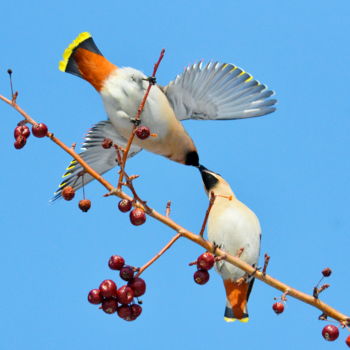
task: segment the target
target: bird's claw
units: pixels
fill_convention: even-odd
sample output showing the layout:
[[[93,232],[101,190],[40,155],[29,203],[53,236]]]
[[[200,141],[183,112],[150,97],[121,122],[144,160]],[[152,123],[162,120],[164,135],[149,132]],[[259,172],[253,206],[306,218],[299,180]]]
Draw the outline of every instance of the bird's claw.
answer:
[[[141,124],[141,120],[140,119],[132,118],[131,117],[130,122],[136,126],[139,126]]]

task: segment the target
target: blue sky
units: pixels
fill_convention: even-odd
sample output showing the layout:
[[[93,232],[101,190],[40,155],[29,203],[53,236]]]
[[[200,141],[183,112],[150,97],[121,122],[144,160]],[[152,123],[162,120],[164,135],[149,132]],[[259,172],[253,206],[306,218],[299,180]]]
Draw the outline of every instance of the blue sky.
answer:
[[[0,15],[0,94],[10,95],[6,68],[13,68],[15,89],[19,91],[18,103],[37,120],[46,123],[55,134],[68,144],[79,143],[91,124],[106,118],[100,98],[87,82],[57,70],[57,65],[66,46],[82,31],[89,31],[106,57],[119,66],[131,66],[150,74],[162,47],[167,51],[158,74],[158,83],[165,84],[190,64],[201,59],[231,62],[245,69],[276,92],[278,111],[268,116],[249,120],[208,122],[192,121],[184,123],[200,153],[202,164],[226,177],[239,198],[255,211],[260,219],[263,230],[262,252],[272,255],[268,273],[303,291],[311,292],[324,267],[329,266],[334,271],[328,282],[332,285],[321,298],[346,314],[350,313],[348,294],[349,204],[350,191],[349,180],[349,25],[350,5],[348,1],[200,1],[74,2],[63,0],[59,2],[35,1],[4,2]],[[1,255],[0,322],[0,349],[13,349],[107,349],[123,347],[131,349],[204,349],[222,348],[317,349],[341,348],[348,332],[342,331],[337,345],[327,343],[320,335],[325,323],[317,320],[320,312],[290,298],[284,314],[277,316],[271,310],[273,299],[279,292],[257,281],[249,302],[250,324],[226,324],[222,318],[225,300],[221,279],[212,271],[210,283],[204,286],[195,285],[192,280],[194,269],[188,266],[203,250],[183,239],[143,275],[148,287],[142,316],[135,322],[129,323],[103,313],[86,301],[87,293],[105,278],[118,278],[106,265],[111,254],[122,254],[130,265],[140,266],[157,252],[174,234],[171,230],[150,218],[142,227],[131,226],[127,216],[117,211],[115,198],[102,198],[105,191],[97,182],[86,187],[86,194],[92,201],[92,209],[86,215],[77,209],[78,198],[71,202],[48,203],[70,158],[49,140],[30,138],[25,148],[19,151],[13,148],[13,130],[20,117],[5,104],[0,104],[0,113],[3,123],[0,132],[0,153],[3,163],[0,209]],[[144,151],[128,162],[129,173],[142,175],[137,182],[138,193],[156,209],[163,212],[168,199],[173,201],[172,217],[191,231],[199,232],[207,202],[197,169],[182,166]],[[109,180],[116,181],[116,172],[107,175]]]

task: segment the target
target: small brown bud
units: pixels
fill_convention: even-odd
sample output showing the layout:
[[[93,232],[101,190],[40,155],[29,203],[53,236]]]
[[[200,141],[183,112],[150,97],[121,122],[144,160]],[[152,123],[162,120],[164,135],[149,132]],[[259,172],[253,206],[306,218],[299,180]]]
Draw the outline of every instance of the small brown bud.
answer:
[[[80,200],[79,204],[79,208],[84,212],[86,212],[90,209],[91,205],[91,201],[87,199],[82,199],[84,200]]]
[[[12,73],[12,69],[8,69],[7,72],[10,76]]]
[[[330,284],[323,284],[319,289],[319,293],[320,293],[326,289],[330,287]]]
[[[105,138],[102,143],[102,147],[106,149],[108,149],[112,147],[113,143],[113,141],[109,138]]]
[[[322,271],[323,276],[325,277],[329,277],[331,275],[332,271],[331,269],[327,267],[328,268],[326,268],[323,270]]]
[[[73,199],[75,195],[75,191],[72,186],[69,186],[65,187],[62,191],[62,196],[65,200],[69,201]]]

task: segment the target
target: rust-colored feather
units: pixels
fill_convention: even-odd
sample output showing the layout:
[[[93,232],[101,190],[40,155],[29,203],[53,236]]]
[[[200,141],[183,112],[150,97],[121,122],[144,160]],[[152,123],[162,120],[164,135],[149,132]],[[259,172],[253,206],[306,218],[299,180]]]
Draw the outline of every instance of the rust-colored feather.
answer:
[[[246,307],[249,294],[249,283],[245,282],[240,283],[234,282],[228,279],[224,281],[227,298],[232,308],[233,313],[235,318],[239,320],[247,317],[247,309]]]
[[[103,56],[90,51],[83,48],[78,48],[74,53],[74,59],[76,62],[83,78],[89,82],[94,86],[97,91],[101,90],[106,79],[117,67],[109,61]]]

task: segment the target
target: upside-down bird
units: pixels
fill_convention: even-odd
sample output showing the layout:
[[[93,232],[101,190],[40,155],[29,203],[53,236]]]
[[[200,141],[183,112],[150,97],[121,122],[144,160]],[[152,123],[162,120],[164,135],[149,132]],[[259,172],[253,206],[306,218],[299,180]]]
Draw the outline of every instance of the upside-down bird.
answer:
[[[199,166],[199,159],[196,147],[180,121],[187,119],[217,120],[222,119],[237,119],[261,116],[273,112],[276,100],[269,97],[274,93],[236,65],[210,62],[206,64],[199,62],[188,67],[165,87],[157,85],[152,87],[141,116],[142,125],[146,126],[158,137],[150,137],[144,140],[135,138],[130,151],[129,158],[144,149],[186,165]],[[108,137],[121,147],[125,147],[134,124],[138,107],[149,84],[147,76],[140,71],[129,67],[118,67],[106,59],[97,47],[89,33],[83,32],[73,41],[63,53],[63,59],[59,64],[59,70],[78,76],[89,82],[101,96],[109,119],[97,123],[87,134],[83,143],[81,156],[95,170],[100,174],[104,173],[117,165],[115,149],[102,149],[101,142]],[[83,169],[74,159],[68,167],[54,199],[59,198],[64,187],[69,185],[76,189],[94,179],[88,174],[81,176]]]
[[[208,239],[221,249],[229,254],[234,255],[241,254],[239,258],[256,268],[257,268],[260,250],[261,230],[258,218],[248,207],[236,198],[229,184],[219,175],[200,165],[199,170],[200,170],[206,191],[210,199],[212,191],[215,197],[214,202],[208,217]],[[221,276],[223,280],[226,293],[226,304],[224,318],[228,323],[237,320],[243,322],[247,322],[249,318],[247,308],[247,302],[254,283],[254,278],[247,275],[244,271],[221,259],[221,261],[216,262],[216,269]]]

